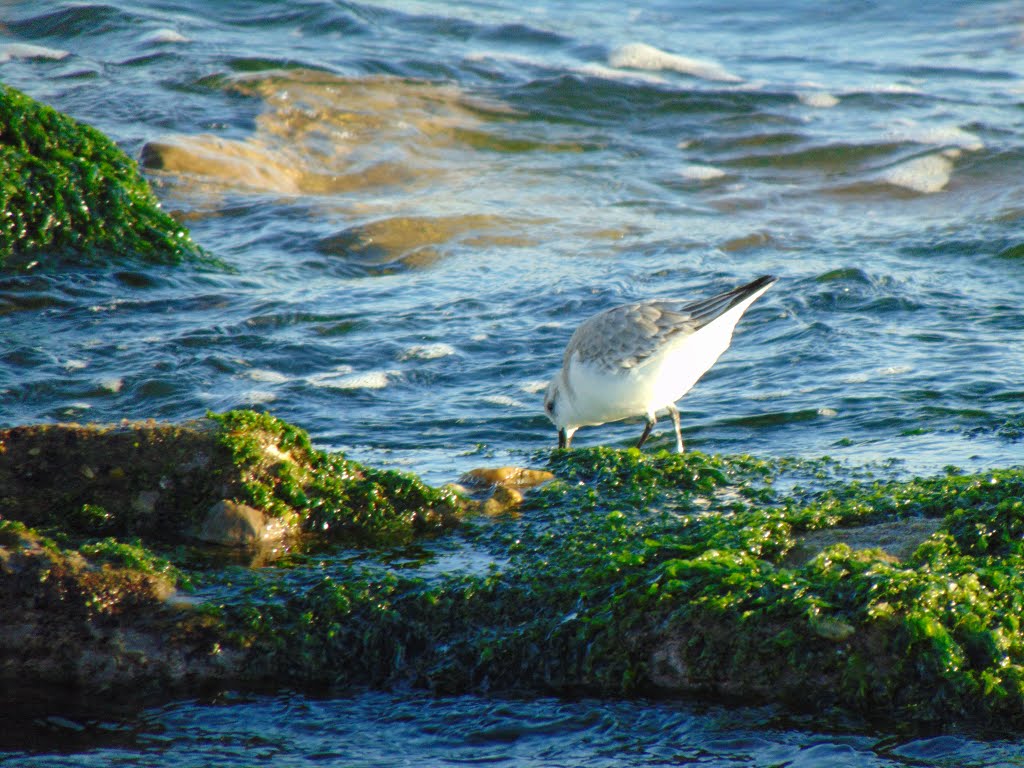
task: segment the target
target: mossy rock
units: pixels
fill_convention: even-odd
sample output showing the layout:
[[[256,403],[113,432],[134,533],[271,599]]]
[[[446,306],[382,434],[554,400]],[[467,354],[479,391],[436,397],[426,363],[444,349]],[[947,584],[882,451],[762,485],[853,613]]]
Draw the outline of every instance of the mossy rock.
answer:
[[[0,223],[0,269],[24,267],[34,262],[49,264],[59,260],[90,261],[124,257],[155,263],[176,263],[202,254],[185,228],[163,212],[148,183],[140,176],[136,163],[103,134],[0,83],[0,209],[5,213]]]
[[[79,637],[90,655],[97,652],[82,627],[137,626],[143,638],[173,637],[174,658],[196,664],[197,680],[231,686],[419,685],[444,693],[499,691],[530,695],[723,696],[884,723],[886,728],[1024,729],[1024,468],[895,480],[891,467],[847,471],[832,461],[763,461],[755,458],[592,449],[552,452],[548,466],[556,479],[523,495],[518,515],[474,519],[436,546],[493,563],[489,569],[418,576],[415,567],[388,567],[388,550],[355,559],[349,546],[407,544],[419,533],[444,530],[461,516],[462,500],[408,475],[373,470],[312,447],[305,432],[265,414],[239,410],[185,426],[122,426],[109,432],[135,437],[114,450],[107,434],[107,455],[128,457],[140,434],[150,435],[164,462],[176,456],[168,445],[189,446],[170,463],[181,468],[204,446],[203,483],[181,483],[174,474],[140,473],[161,490],[189,488],[182,498],[202,503],[169,504],[162,518],[190,526],[209,498],[229,498],[282,520],[289,519],[345,547],[335,558],[327,547],[287,561],[287,568],[218,571],[219,565],[191,565],[173,549],[157,555],[149,544],[165,533],[131,508],[81,492],[112,476],[111,469],[67,448],[89,442],[73,431],[39,427],[39,452],[0,433],[0,486],[6,494],[0,525],[0,599],[23,627],[20,612],[51,604],[50,588],[70,596],[66,613],[55,613],[45,631]],[[70,456],[63,492],[79,489],[60,515],[10,503],[11,468],[33,467],[52,481],[55,456]],[[208,602],[178,612],[139,585],[199,580]],[[16,638],[0,626],[0,677],[13,680],[33,659],[15,656]],[[175,673],[172,656],[155,654],[151,672],[188,690],[189,676]],[[53,540],[9,518],[19,510]],[[103,584],[123,584],[123,599]],[[95,671],[98,690],[110,679]],[[45,447],[56,433],[60,450]]]
[[[39,425],[0,430],[0,659],[0,699],[9,704],[17,686],[71,686],[90,693],[115,691],[127,695],[196,691],[209,684],[236,685],[255,679],[246,645],[213,605],[171,599],[175,588],[196,579],[210,581],[234,558],[199,558],[188,543],[212,506],[256,509],[288,531],[346,545],[400,545],[421,534],[437,533],[459,522],[463,501],[451,492],[432,489],[411,475],[369,468],[313,448],[306,433],[267,414],[236,411],[181,425],[141,422],[116,425]]]
[[[134,696],[166,695],[170,690],[192,691],[208,682],[236,676],[244,655],[221,647],[217,641],[224,633],[216,618],[200,611],[185,611],[169,602],[175,582],[174,569],[139,546],[108,540],[77,550],[64,549],[17,522],[0,519],[0,663],[0,690],[7,705],[22,687],[37,697],[48,686],[98,693],[132,692]]]
[[[293,519],[308,533],[356,544],[395,544],[407,542],[417,535],[439,533],[459,523],[466,509],[463,499],[452,490],[432,488],[410,473],[372,468],[347,459],[340,453],[330,453],[315,449],[304,431],[267,414],[241,410],[209,416],[218,426],[218,443],[229,450],[237,484],[232,492],[235,499],[283,519]]]
[[[470,543],[490,550],[501,566],[482,576],[457,576],[429,582],[369,568],[330,573],[295,593],[273,592],[227,609],[223,618],[253,654],[251,672],[298,682],[415,683],[448,693],[487,690],[545,694],[719,696],[784,703],[797,709],[851,714],[892,727],[1024,727],[1024,570],[1019,533],[1024,525],[1024,469],[897,481],[819,480],[835,470],[831,463],[765,462],[750,458],[593,449],[553,455],[550,467],[559,479],[525,500],[519,517],[472,528]],[[808,532],[827,530],[858,545],[822,540],[816,554],[790,558]],[[918,544],[912,551],[902,539],[896,557],[871,539],[871,531],[888,540],[902,520]],[[792,483],[794,474],[820,482],[817,491]],[[788,473],[785,493],[772,489]]]
[[[177,543],[193,538],[213,507],[246,505],[259,511],[267,522],[265,529],[279,536],[302,533],[362,545],[399,543],[456,524],[462,512],[462,500],[450,491],[434,489],[407,474],[370,468],[313,448],[306,433],[269,415],[246,411],[235,411],[180,425],[140,422],[111,425],[54,424],[0,429],[0,516],[49,533],[81,538],[116,536],[140,537],[149,542]]]

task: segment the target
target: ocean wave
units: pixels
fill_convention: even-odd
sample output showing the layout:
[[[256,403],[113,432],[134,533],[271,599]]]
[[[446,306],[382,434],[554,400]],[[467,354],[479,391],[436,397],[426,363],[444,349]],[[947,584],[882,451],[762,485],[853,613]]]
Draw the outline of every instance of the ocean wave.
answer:
[[[923,125],[913,120],[902,120],[898,126],[890,130],[887,135],[891,140],[933,145],[952,146],[969,151],[980,151],[986,146],[980,137],[955,125]]]
[[[807,106],[824,109],[834,107],[839,104],[839,98],[828,92],[816,91],[810,92],[802,92],[797,95],[800,102]]]
[[[0,63],[16,59],[26,60],[31,59],[39,59],[60,60],[70,56],[70,51],[25,43],[8,43],[0,45]]]
[[[707,181],[721,178],[725,176],[726,172],[714,166],[698,164],[689,164],[679,168],[679,174],[684,178],[697,181]]]
[[[277,371],[266,369],[254,369],[247,371],[246,376],[253,381],[278,384],[288,382],[291,378]]]
[[[667,52],[644,43],[630,43],[614,49],[609,56],[608,62],[611,67],[659,71],[673,71],[698,78],[722,82],[740,83],[743,79],[728,71],[718,63],[713,61],[693,58]]]
[[[456,351],[451,345],[443,343],[432,343],[434,344],[416,345],[407,348],[401,352],[398,359],[404,361],[413,359],[426,360],[432,360],[454,355]]]
[[[953,159],[945,153],[936,153],[918,157],[898,164],[885,170],[879,175],[879,179],[886,183],[924,194],[931,194],[941,191],[949,183],[954,166]]]
[[[307,377],[306,381],[313,386],[320,388],[348,390],[363,389],[382,389],[388,386],[393,376],[397,375],[396,371],[375,370],[359,372],[354,372],[351,366],[345,365],[339,367],[332,371]]]
[[[141,42],[149,44],[167,44],[188,43],[192,40],[184,35],[172,29],[166,28],[162,28],[153,31],[145,35],[141,38]]]

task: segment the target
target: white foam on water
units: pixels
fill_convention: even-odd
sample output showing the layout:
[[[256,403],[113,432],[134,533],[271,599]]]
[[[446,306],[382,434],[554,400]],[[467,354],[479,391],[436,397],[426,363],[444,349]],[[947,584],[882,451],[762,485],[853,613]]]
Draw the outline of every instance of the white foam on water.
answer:
[[[883,84],[870,84],[860,88],[852,89],[850,93],[873,93],[903,95],[919,95],[924,92],[920,89],[912,85],[901,83],[887,83]]]
[[[75,371],[82,370],[88,367],[88,362],[86,361],[74,359],[65,360],[62,365],[65,370],[70,372]]]
[[[355,373],[351,366],[345,365],[338,367],[332,371],[307,377],[307,381],[314,386],[326,388],[347,390],[362,389],[384,389],[390,382],[390,377],[397,374],[392,371],[368,371]]]
[[[530,394],[538,394],[541,392],[545,391],[548,384],[548,380],[539,379],[537,380],[533,380],[523,383],[519,388],[524,392]]]
[[[482,398],[483,402],[494,405],[509,407],[524,408],[528,406],[516,399],[506,395],[490,395]]]
[[[178,43],[190,43],[191,39],[172,29],[166,28],[162,28],[153,31],[142,38],[142,42],[153,44]]]
[[[941,153],[937,153],[912,159],[887,169],[881,173],[879,178],[884,182],[924,194],[931,194],[941,191],[949,182],[953,168],[953,161]]]
[[[717,62],[673,54],[644,43],[630,43],[619,47],[611,52],[608,62],[612,67],[658,71],[673,71],[704,79],[723,82],[741,82],[741,78],[729,72]]]
[[[252,369],[246,373],[246,376],[254,381],[266,383],[283,383],[289,381],[290,377],[277,371],[266,369]]]
[[[837,410],[829,407],[819,407],[817,410],[817,415],[825,417],[833,417],[838,415]]]
[[[0,45],[0,63],[16,59],[38,59],[61,60],[70,55],[69,51],[24,43],[9,43]]]
[[[913,367],[909,365],[898,365],[878,369],[879,374],[888,376],[905,374],[913,371]]]
[[[525,66],[536,67],[550,67],[550,65],[539,60],[522,55],[488,51],[477,51],[468,53],[465,57],[466,61],[481,63],[479,62],[494,61],[503,62]]]
[[[922,125],[912,120],[905,120],[900,122],[898,127],[889,131],[888,138],[898,141],[906,141],[923,144],[946,146],[952,146],[969,151],[980,151],[986,146],[980,137],[955,125],[935,126]]]
[[[429,360],[437,359],[453,355],[456,351],[453,346],[443,343],[433,343],[435,344],[415,345],[410,347],[402,351],[399,356],[399,360],[404,361],[412,359]]]
[[[264,390],[249,390],[241,395],[244,403],[251,405],[257,405],[270,403],[277,399],[277,395],[272,392]]]
[[[118,377],[110,377],[108,378],[100,379],[97,383],[102,390],[112,393],[118,393],[123,387],[124,382],[122,378]]]
[[[623,71],[598,63],[588,63],[570,68],[583,75],[612,80],[641,82],[650,84],[663,85],[669,83],[666,78],[646,72],[633,72]]]
[[[598,63],[591,62],[579,64],[570,63],[562,61],[558,62],[545,61],[521,55],[486,51],[468,53],[465,60],[473,62],[484,62],[488,61],[501,62],[527,67],[551,69],[562,69],[586,76],[619,81],[630,81],[661,85],[669,83],[666,78],[647,72],[626,72]]]
[[[902,365],[898,366],[890,366],[875,369],[869,373],[865,372],[856,373],[846,376],[841,379],[842,383],[847,384],[859,384],[868,382],[875,376],[892,376],[905,374],[913,371],[913,367],[908,365]]]
[[[812,92],[803,92],[798,94],[798,98],[800,102],[809,107],[825,109],[836,107],[839,103],[839,99],[832,94],[825,92],[816,91]]]
[[[679,169],[680,175],[689,180],[706,181],[721,178],[726,175],[725,171],[713,166],[697,164],[686,165]]]

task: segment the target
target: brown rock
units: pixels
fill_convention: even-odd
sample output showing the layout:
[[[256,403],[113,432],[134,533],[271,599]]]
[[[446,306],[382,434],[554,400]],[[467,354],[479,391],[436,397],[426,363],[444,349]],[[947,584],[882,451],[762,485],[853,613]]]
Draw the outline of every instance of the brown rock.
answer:
[[[248,547],[258,544],[265,539],[266,527],[263,513],[252,507],[225,498],[210,507],[197,533],[197,538],[205,542],[231,547]]]
[[[483,502],[482,509],[483,513],[489,515],[499,515],[513,511],[522,504],[524,497],[521,491],[516,489],[503,486],[498,486],[492,496]]]
[[[552,480],[555,476],[550,472],[543,470],[507,466],[496,468],[480,468],[471,470],[460,479],[461,483],[471,487],[478,487],[496,486],[520,488],[529,488],[537,486]]]
[[[835,544],[844,543],[854,550],[879,549],[894,561],[906,561],[920,545],[938,529],[942,522],[942,518],[907,518],[869,525],[846,528],[831,528],[807,533],[798,539],[796,548],[787,556],[787,565],[798,566],[810,561],[820,552]]]

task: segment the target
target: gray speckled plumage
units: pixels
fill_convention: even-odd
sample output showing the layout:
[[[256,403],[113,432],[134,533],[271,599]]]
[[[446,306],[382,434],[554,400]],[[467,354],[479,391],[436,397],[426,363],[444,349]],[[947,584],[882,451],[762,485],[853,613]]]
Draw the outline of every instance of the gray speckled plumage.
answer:
[[[592,317],[579,326],[567,345],[562,364],[568,366],[571,359],[576,355],[581,362],[588,362],[611,372],[634,368],[642,365],[672,342],[686,337],[712,322],[730,309],[775,280],[765,277],[736,289],[705,299],[689,302],[674,300],[649,300],[611,308]]]

